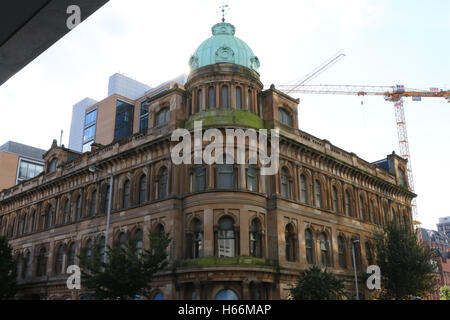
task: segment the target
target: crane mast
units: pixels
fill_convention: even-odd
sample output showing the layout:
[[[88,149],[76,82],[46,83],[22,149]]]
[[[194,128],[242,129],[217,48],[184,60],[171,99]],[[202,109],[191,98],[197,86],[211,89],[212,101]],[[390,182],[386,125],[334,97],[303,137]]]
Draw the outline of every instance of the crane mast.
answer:
[[[289,85],[279,85],[280,90],[286,93],[321,94],[330,94],[353,95],[362,96],[371,95],[384,96],[385,100],[394,103],[395,116],[399,146],[399,150],[402,157],[407,160],[407,173],[410,191],[415,192],[414,182],[408,138],[403,101],[403,97],[413,97],[413,100],[419,100],[423,97],[437,97],[444,98],[450,103],[450,91],[446,91],[435,89],[426,90],[410,89],[405,89],[403,85],[389,86],[346,85],[302,85],[301,86]],[[412,209],[414,218],[418,219],[417,203],[415,197],[412,202]]]

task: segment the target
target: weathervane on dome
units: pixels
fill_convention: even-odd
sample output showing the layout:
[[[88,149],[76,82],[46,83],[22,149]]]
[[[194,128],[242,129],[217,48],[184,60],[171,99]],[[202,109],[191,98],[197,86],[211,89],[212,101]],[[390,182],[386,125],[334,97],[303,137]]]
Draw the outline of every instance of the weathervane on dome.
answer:
[[[222,22],[225,22],[225,10],[229,10],[229,5],[224,3],[224,1],[221,6],[218,7],[221,9],[222,13]]]

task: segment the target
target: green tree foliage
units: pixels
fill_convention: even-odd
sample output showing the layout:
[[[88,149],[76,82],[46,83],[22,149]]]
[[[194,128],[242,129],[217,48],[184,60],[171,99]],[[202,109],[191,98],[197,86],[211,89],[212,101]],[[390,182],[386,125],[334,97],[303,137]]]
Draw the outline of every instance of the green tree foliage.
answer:
[[[310,268],[300,272],[300,278],[297,282],[296,287],[290,289],[290,295],[293,300],[340,300],[347,297],[346,293],[344,290],[344,285],[343,281],[337,278],[326,270],[322,271],[318,266],[313,266]]]
[[[107,260],[105,264],[98,251],[94,250],[92,257],[89,260],[84,251],[79,257],[81,262],[82,273],[81,286],[93,292],[96,299],[122,299],[120,300],[132,299],[137,295],[148,296],[151,289],[150,283],[154,274],[167,266],[168,262],[166,250],[171,241],[168,234],[158,235],[149,232],[150,250],[144,250],[140,253],[136,250],[135,241],[129,241],[125,247],[115,246],[106,249]]]
[[[441,300],[450,300],[450,287],[448,286],[444,286],[440,288],[440,294]]]
[[[436,272],[433,262],[434,254],[432,250],[418,243],[416,234],[408,224],[398,224],[395,221],[386,225],[381,232],[376,234],[376,248],[377,264],[380,268],[381,272],[381,281],[382,289],[379,295],[379,299],[410,299],[414,296],[418,296],[423,297],[434,290],[436,283],[433,273]]]
[[[16,263],[13,259],[12,254],[12,249],[7,240],[5,236],[0,236],[0,300],[11,298],[16,292]]]

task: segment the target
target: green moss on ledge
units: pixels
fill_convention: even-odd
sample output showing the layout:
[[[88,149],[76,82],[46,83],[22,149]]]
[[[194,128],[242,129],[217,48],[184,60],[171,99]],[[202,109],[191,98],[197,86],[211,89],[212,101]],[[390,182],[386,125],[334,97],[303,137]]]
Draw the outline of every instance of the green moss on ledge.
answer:
[[[258,129],[262,129],[266,128],[264,121],[257,115],[252,112],[234,109],[214,109],[210,110],[204,110],[191,116],[185,123],[183,127],[191,131],[194,126],[194,121],[202,121],[202,127],[219,126],[225,125],[247,127]]]
[[[261,258],[256,258],[249,256],[241,255],[243,256],[234,257],[220,258],[211,256],[209,257],[203,257],[198,259],[181,261],[180,263],[180,267],[196,267],[219,266],[225,266],[229,265],[238,266],[268,266],[272,267],[275,265],[271,261]]]

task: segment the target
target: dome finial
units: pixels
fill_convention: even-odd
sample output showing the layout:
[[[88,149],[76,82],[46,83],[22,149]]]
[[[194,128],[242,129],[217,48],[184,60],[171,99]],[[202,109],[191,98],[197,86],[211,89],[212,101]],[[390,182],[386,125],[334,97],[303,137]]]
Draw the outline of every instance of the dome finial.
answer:
[[[225,10],[228,10],[229,9],[229,5],[228,4],[224,4],[224,1],[221,6],[218,8],[221,8],[222,14],[222,22],[225,22]]]

